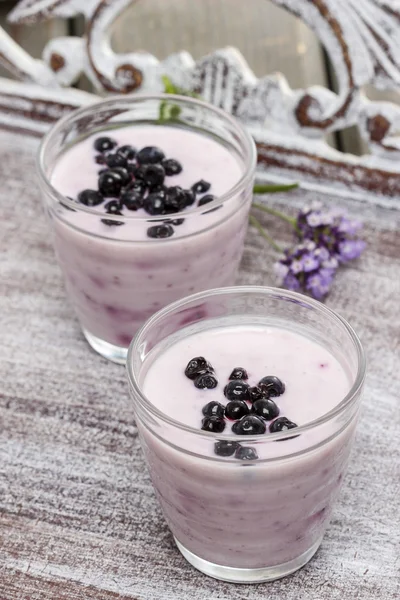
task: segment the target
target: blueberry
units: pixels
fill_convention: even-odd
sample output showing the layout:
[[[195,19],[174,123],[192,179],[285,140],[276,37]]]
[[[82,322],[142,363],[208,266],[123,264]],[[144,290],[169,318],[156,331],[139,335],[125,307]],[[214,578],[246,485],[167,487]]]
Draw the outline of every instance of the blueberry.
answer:
[[[297,424],[296,424],[285,417],[280,417],[275,420],[269,425],[269,431],[272,433],[289,430],[297,427]]]
[[[177,160],[173,159],[164,159],[162,162],[162,166],[163,166],[165,170],[165,174],[168,176],[172,176],[181,173],[182,169],[182,166]]]
[[[162,194],[155,192],[148,195],[144,200],[143,208],[151,215],[158,215],[165,214],[166,210],[165,209],[165,201]]]
[[[256,386],[254,386],[249,388],[249,399],[252,403],[263,398],[264,394],[260,387]]]
[[[136,154],[136,149],[130,145],[125,145],[123,146],[122,146],[117,149],[117,153],[122,156],[127,160],[129,161],[134,159]]]
[[[106,157],[104,155],[100,154],[95,156],[95,162],[100,165],[102,165],[106,163]]]
[[[116,200],[112,200],[108,202],[107,202],[104,207],[105,208],[107,213],[109,214],[122,215],[120,202]]]
[[[87,189],[82,191],[78,195],[78,201],[86,206],[92,207],[101,204],[104,200],[102,194],[95,190]]]
[[[215,401],[212,401],[208,403],[203,407],[202,412],[204,416],[216,416],[222,418],[224,417],[225,409],[225,407],[221,404],[220,403]]]
[[[184,223],[185,219],[181,218],[177,219],[174,219],[170,221],[172,225],[178,226]]]
[[[283,382],[279,378],[275,376],[267,376],[262,378],[259,382],[259,386],[267,397],[277,397],[281,395],[285,392],[285,386]]]
[[[116,153],[111,153],[106,156],[106,157],[105,161],[108,167],[112,168],[117,167],[126,167],[127,165],[127,161],[125,157],[120,154]]]
[[[250,411],[248,406],[245,401],[241,400],[232,400],[226,405],[225,410],[226,417],[232,420],[237,420],[249,414]]]
[[[102,195],[106,197],[118,197],[121,191],[123,185],[122,180],[121,174],[116,171],[112,170],[108,170],[99,176],[98,184],[99,190]]]
[[[159,239],[171,237],[174,233],[174,230],[172,226],[167,224],[164,224],[160,225],[156,225],[149,228],[148,228],[147,232],[147,236],[151,238],[157,238]]]
[[[235,422],[232,428],[232,432],[239,435],[257,435],[264,434],[266,430],[266,426],[263,420],[258,417],[259,416],[249,414],[251,415],[244,416],[241,420]]]
[[[201,389],[213,389],[218,386],[218,382],[215,376],[211,373],[204,373],[204,374],[197,375],[199,376],[194,380],[194,384],[196,388]]]
[[[258,459],[258,455],[255,449],[251,447],[247,447],[239,446],[236,451],[235,454],[235,458],[236,458],[240,460],[254,460]]]
[[[129,210],[135,211],[143,207],[143,198],[142,194],[138,192],[133,190],[129,190],[121,194],[120,199],[121,204],[125,206]]]
[[[229,457],[233,455],[240,447],[239,443],[226,440],[223,440],[215,442],[214,449],[215,454],[225,457]]]
[[[112,201],[107,202],[104,207],[106,210],[107,214],[118,215],[122,215],[120,202],[115,200],[110,200]],[[116,221],[109,219],[101,219],[102,223],[108,226],[120,226],[124,224],[122,221]]]
[[[162,185],[164,181],[165,177],[165,173],[164,169],[161,165],[157,164],[151,164],[146,166],[144,174],[144,180],[147,185],[153,187]]]
[[[255,401],[252,407],[252,412],[268,421],[270,421],[278,416],[280,411],[278,407],[272,399],[264,399],[260,399]]]
[[[246,370],[244,368],[240,367],[235,367],[229,377],[229,380],[247,380],[248,378],[248,374]]]
[[[201,429],[207,431],[215,433],[220,433],[224,430],[226,425],[224,420],[220,418],[215,416],[209,417],[204,417],[202,421],[202,425]]]
[[[202,206],[215,200],[215,196],[211,194],[207,194],[200,199],[198,203],[198,206]]]
[[[145,169],[144,167],[133,164],[128,164],[127,169],[130,174],[135,177],[136,180],[144,180],[145,174]]]
[[[187,365],[185,369],[185,374],[189,379],[193,380],[200,374],[207,372],[213,372],[213,368],[209,362],[202,356],[198,356],[190,360]]]
[[[125,191],[128,192],[136,192],[140,194],[143,197],[145,193],[146,189],[146,185],[144,181],[139,179],[132,181],[127,187]]]
[[[179,186],[171,186],[166,191],[166,196],[165,207],[167,213],[172,213],[179,212],[186,207],[186,198],[183,189]]]
[[[117,142],[111,138],[107,137],[98,137],[94,142],[94,146],[95,150],[102,153],[108,151],[112,150],[117,144]]]
[[[122,185],[125,186],[131,183],[132,179],[131,176],[126,168],[122,167],[116,167],[112,170],[120,175],[122,180]]]
[[[193,184],[191,189],[192,189],[195,194],[201,194],[206,192],[210,189],[211,185],[210,183],[205,181],[206,180],[201,180]]]
[[[193,191],[191,190],[183,190],[183,193],[185,197],[185,206],[190,206],[194,204],[195,200],[195,195]]]
[[[152,146],[148,146],[150,147],[145,147],[136,154],[136,158],[139,164],[153,164],[160,163],[165,157],[164,153],[160,148]]]
[[[224,394],[228,400],[249,400],[249,388],[250,386],[246,383],[239,380],[235,380],[230,382],[226,385],[224,390]]]

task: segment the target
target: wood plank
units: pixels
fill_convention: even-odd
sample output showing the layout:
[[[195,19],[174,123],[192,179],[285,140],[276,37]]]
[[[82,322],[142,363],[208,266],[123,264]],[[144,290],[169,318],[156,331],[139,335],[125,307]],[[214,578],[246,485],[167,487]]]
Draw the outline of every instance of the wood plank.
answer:
[[[343,489],[321,549],[310,564],[291,577],[269,584],[245,587],[216,582],[191,569],[176,550],[152,490],[139,445],[128,394],[125,369],[108,362],[89,350],[67,301],[53,251],[37,185],[32,185],[38,141],[15,133],[0,131],[0,220],[2,224],[0,296],[0,600],[124,600],[236,600],[269,598],[291,600],[398,600],[400,592],[398,553],[400,532],[396,525],[399,514],[399,419],[400,373],[398,368],[399,334],[396,318],[400,288],[400,237],[400,211],[370,206],[362,209],[368,249],[362,260],[341,271],[327,304],[349,319],[361,337],[370,360],[369,375],[357,441]],[[273,284],[272,263],[278,257],[250,227],[239,279],[242,284]],[[317,196],[300,190],[287,195],[269,197],[270,205],[292,212]],[[285,225],[264,214],[259,218],[281,244],[291,239]],[[323,197],[348,208],[354,214],[360,211],[360,203]]]

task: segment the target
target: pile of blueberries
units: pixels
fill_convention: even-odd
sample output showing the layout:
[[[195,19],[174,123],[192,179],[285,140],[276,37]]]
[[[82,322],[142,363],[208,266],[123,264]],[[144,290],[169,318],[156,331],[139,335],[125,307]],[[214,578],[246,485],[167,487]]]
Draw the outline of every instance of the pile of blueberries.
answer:
[[[281,396],[285,391],[285,384],[277,376],[266,376],[261,379],[256,386],[251,386],[247,383],[248,377],[247,371],[241,367],[235,367],[229,377],[229,381],[224,389],[224,395],[228,402],[224,405],[216,401],[210,401],[202,409],[203,416],[202,429],[206,431],[219,434],[224,431],[228,420],[234,421],[232,428],[233,433],[239,435],[261,435],[267,431],[267,421],[269,432],[274,433],[295,428],[298,426],[286,417],[278,417],[280,410],[273,398]],[[194,382],[195,387],[202,389],[215,389],[218,384],[214,368],[204,357],[200,356],[190,360],[185,370],[185,375]],[[215,443],[214,450],[217,455],[227,457],[234,456],[239,459],[246,460],[253,460],[258,458],[255,448],[245,447],[237,442],[221,440]]]
[[[102,167],[99,172],[98,190],[88,189],[82,190],[78,195],[78,202],[86,206],[93,207],[102,204],[106,198],[113,198],[104,204],[105,213],[113,215],[122,215],[123,208],[133,211],[143,208],[150,216],[169,215],[180,212],[195,203],[197,195],[203,195],[196,203],[201,206],[211,202],[216,198],[211,194],[206,194],[212,185],[208,182],[201,180],[192,185],[191,189],[186,190],[179,186],[165,186],[165,178],[179,174],[182,170],[182,165],[174,158],[166,158],[164,153],[159,147],[149,146],[138,150],[130,145],[117,146],[117,142],[109,137],[99,137],[93,142],[96,153],[95,162]],[[164,218],[161,222],[148,228],[147,235],[151,238],[168,238],[174,234],[174,226],[182,225],[184,218],[172,219]],[[110,226],[119,226],[124,224],[121,220],[101,219],[104,224]]]

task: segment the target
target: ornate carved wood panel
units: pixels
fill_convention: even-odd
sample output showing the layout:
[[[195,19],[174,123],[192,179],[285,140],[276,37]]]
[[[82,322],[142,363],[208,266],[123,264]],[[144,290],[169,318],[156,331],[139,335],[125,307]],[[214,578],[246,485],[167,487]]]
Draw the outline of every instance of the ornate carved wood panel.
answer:
[[[388,102],[368,101],[361,88],[369,83],[380,89],[400,90],[400,0],[271,0],[299,17],[313,29],[327,50],[337,75],[339,91],[335,93],[321,86],[292,90],[282,73],[257,78],[239,52],[232,47],[218,50],[196,61],[186,52],[176,53],[161,61],[147,52],[134,51],[125,55],[112,52],[108,33],[115,19],[133,0],[38,0],[21,0],[8,17],[11,22],[32,24],[55,17],[65,18],[83,14],[87,24],[84,38],[62,37],[50,40],[44,49],[42,60],[34,60],[0,29],[0,61],[19,79],[30,84],[22,86],[2,80],[0,90],[0,124],[10,127],[29,128],[40,134],[65,111],[94,100],[97,96],[69,89],[83,72],[90,80],[98,94],[162,91],[162,75],[166,75],[178,86],[197,92],[205,99],[237,116],[250,128],[259,146],[259,176],[271,179],[297,179],[306,186],[330,188],[360,197],[379,196],[383,204],[390,206],[398,202],[400,191],[400,107]],[[361,157],[342,154],[328,146],[323,137],[328,133],[340,130],[356,124],[369,148],[369,154]]]

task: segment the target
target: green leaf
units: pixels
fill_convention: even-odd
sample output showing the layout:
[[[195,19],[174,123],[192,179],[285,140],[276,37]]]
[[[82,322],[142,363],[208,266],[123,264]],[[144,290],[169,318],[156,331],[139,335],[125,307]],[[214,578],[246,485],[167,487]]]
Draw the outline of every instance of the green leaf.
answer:
[[[253,188],[253,194],[262,194],[275,193],[289,191],[295,189],[299,187],[297,183],[292,184],[284,185],[255,185]]]

